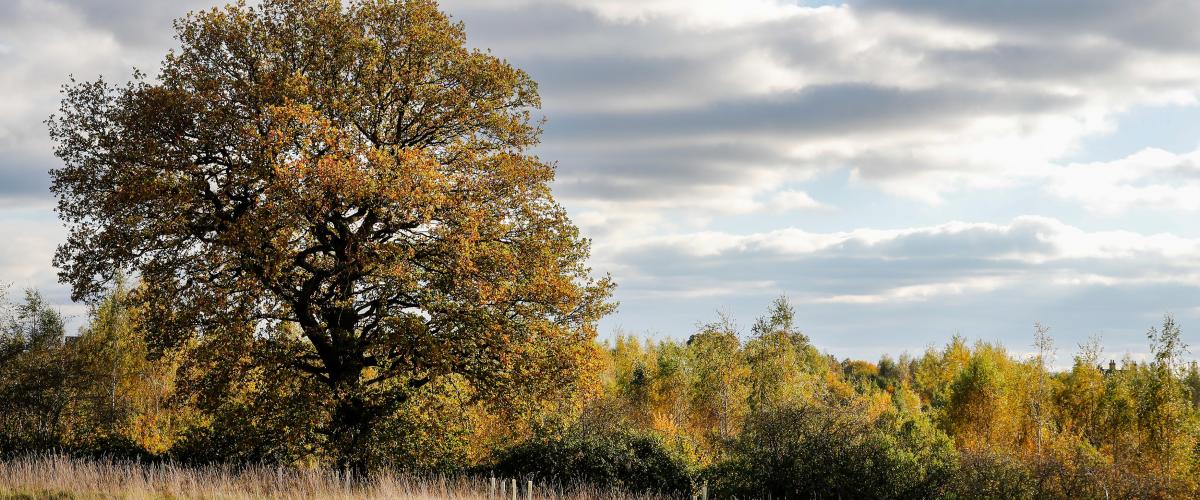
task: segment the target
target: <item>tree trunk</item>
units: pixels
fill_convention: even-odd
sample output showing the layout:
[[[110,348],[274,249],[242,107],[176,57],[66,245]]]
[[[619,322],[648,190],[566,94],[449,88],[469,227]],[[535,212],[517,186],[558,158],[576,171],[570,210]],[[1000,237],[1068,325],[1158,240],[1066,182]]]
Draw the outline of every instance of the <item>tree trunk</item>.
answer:
[[[326,358],[325,363],[328,374],[327,382],[332,392],[334,405],[327,431],[336,466],[341,471],[349,474],[352,480],[365,479],[369,472],[369,455],[365,447],[377,413],[371,411],[370,404],[363,393],[362,377],[363,365],[357,355],[340,350],[334,350],[334,355]],[[332,337],[335,342],[349,337],[333,332]]]
[[[349,475],[355,481],[366,479],[370,471],[369,455],[365,449],[375,416],[368,409],[362,398],[356,394],[357,383],[353,383],[354,387],[343,387],[339,390],[335,389],[336,402],[329,427],[329,436],[334,454],[337,468]]]

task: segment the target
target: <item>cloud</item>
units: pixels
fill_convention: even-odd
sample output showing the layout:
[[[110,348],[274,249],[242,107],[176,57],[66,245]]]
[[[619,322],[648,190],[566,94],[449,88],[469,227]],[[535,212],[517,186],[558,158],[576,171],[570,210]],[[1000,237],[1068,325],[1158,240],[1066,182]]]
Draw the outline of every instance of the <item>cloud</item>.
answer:
[[[1000,340],[1016,350],[1030,341],[1034,320],[1051,324],[1065,349],[1100,333],[1110,353],[1145,351],[1142,333],[1168,311],[1177,313],[1186,326],[1200,318],[1193,305],[1200,297],[1200,239],[1122,231],[1087,231],[1048,217],[1022,216],[1003,224],[953,222],[905,229],[861,229],[822,233],[790,228],[747,234],[707,231],[644,237],[635,243],[597,246],[597,259],[602,263],[613,262],[623,316],[610,321],[627,329],[678,336],[689,334],[698,314],[723,309],[746,325],[773,297],[786,294],[797,308],[800,325],[822,346],[844,356],[875,357],[882,353],[918,350],[927,343],[941,343],[956,332],[978,339]]]
[[[41,287],[54,283],[56,279],[49,265],[57,242],[65,238],[66,231],[58,224],[47,224],[40,211],[16,208],[0,208],[0,215],[4,221],[4,244],[0,248],[0,283],[13,283],[22,287],[36,286]]]
[[[50,206],[48,170],[54,165],[44,152],[15,149],[0,155],[0,208],[7,206],[44,206]]]
[[[509,7],[518,6],[525,10],[533,6],[554,5],[568,6],[595,14],[609,21],[620,23],[666,22],[674,26],[696,29],[734,27],[774,19],[790,17],[807,10],[792,2],[783,2],[776,0],[711,0],[700,2],[680,0],[568,0],[553,2],[534,0],[516,0],[508,3]],[[451,7],[491,7],[493,3],[481,0],[460,0],[445,3]]]
[[[670,200],[715,200],[693,208],[717,214],[750,210],[770,212],[770,205],[758,202],[787,182],[838,169],[849,171],[853,182],[892,194],[935,205],[951,194],[1040,183],[1090,135],[1113,130],[1113,116],[1135,106],[1194,102],[1200,78],[1200,56],[1195,41],[1166,3],[1153,3],[1153,13],[1120,1],[1082,7],[1066,2],[1031,5],[1023,12],[951,2],[859,2],[833,7],[808,7],[792,2],[759,1],[730,16],[739,2],[530,1],[512,5],[454,1],[444,4],[449,12],[466,20],[474,44],[489,47],[530,71],[540,81],[548,118],[545,156],[561,161],[562,196],[574,205],[597,209],[607,199],[618,198],[637,211],[656,205],[664,211],[663,190]],[[717,144],[763,151],[743,161],[699,158],[692,152]],[[664,185],[660,179],[689,166],[697,173]],[[652,156],[636,157],[628,152],[654,147]]]
[[[850,171],[854,182],[927,203],[939,203],[946,194],[1035,182],[1089,134],[1111,129],[1113,114],[1143,103],[1193,101],[1200,74],[1198,52],[1182,50],[1195,40],[1165,5],[1134,17],[1127,3],[1103,2],[1080,14],[1071,3],[1054,2],[1029,8],[1033,15],[949,2],[855,2],[849,5],[813,7],[777,0],[684,2],[675,0],[630,1],[530,0],[500,4],[470,0],[448,0],[442,7],[466,23],[471,42],[512,60],[540,81],[548,118],[545,156],[560,163],[562,197],[572,205],[594,209],[617,200],[639,210],[676,208],[672,202],[714,214],[777,209],[765,200],[783,184],[837,169]],[[124,74],[132,64],[151,68],[171,44],[169,20],[212,1],[163,2],[79,0],[21,1],[3,6],[12,40],[0,39],[19,63],[0,72],[15,97],[0,101],[0,152],[48,153],[41,128],[28,125],[50,113],[64,75]],[[755,155],[705,158],[693,153],[718,144]],[[1058,19],[1065,27],[1056,29],[1042,18]],[[22,188],[35,193],[40,187],[34,181]],[[697,175],[674,175],[685,168]],[[1143,30],[1161,35],[1134,36]]]
[[[780,212],[785,212],[795,210],[803,210],[826,209],[829,207],[815,200],[807,192],[792,190],[785,190],[774,193],[766,203],[766,205],[769,209]]]
[[[1068,0],[1025,0],[1005,2],[961,2],[953,0],[861,0],[854,3],[866,10],[882,10],[929,17],[1003,32],[1012,36],[1034,36],[1059,39],[1069,37],[1089,37],[1110,39],[1132,47],[1154,50],[1191,51],[1200,41],[1200,35],[1189,20],[1200,15],[1200,6],[1184,0],[1152,0],[1134,3],[1117,0],[1101,0],[1084,3]]]
[[[10,205],[48,197],[48,169],[57,164],[43,122],[58,106],[60,88],[72,74],[82,80],[90,80],[102,75],[111,80],[127,78],[135,66],[153,74],[166,51],[173,46],[171,20],[191,10],[211,5],[212,1],[157,2],[94,0],[12,0],[0,4],[0,88],[5,89],[0,95],[0,205]]]
[[[1175,154],[1160,149],[1148,148],[1123,158],[1107,162],[1073,163],[1054,169],[1047,192],[1077,202],[1091,210],[1104,213],[1121,212],[1135,207],[1194,212],[1200,210],[1200,150],[1182,154]]]
[[[887,230],[863,229],[830,233],[816,233],[790,228],[750,234],[735,234],[709,231],[644,238],[635,243],[597,246],[598,259],[623,263],[616,277],[633,297],[644,291],[659,295],[672,288],[684,296],[698,289],[715,289],[723,282],[751,282],[793,294],[799,300],[812,302],[897,303],[932,300],[944,296],[989,291],[1012,286],[1132,285],[1200,284],[1200,240],[1165,234],[1143,234],[1127,231],[1085,231],[1050,218],[1026,215],[1003,225],[953,222],[927,227]]]
[[[123,0],[52,0],[50,1],[73,13],[93,30],[112,34],[117,43],[126,48],[141,51],[150,51],[153,58],[161,57],[166,48],[174,45],[172,23],[176,19],[191,11],[207,9],[225,2],[210,0],[174,0],[170,2],[155,2]]]

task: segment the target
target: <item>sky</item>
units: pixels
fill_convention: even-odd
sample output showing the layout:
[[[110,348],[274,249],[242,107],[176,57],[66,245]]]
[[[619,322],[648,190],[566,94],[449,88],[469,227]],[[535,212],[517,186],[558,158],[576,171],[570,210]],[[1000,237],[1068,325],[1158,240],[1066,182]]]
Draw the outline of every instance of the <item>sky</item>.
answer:
[[[466,25],[470,44],[507,59],[538,81],[547,125],[538,154],[558,164],[554,193],[593,243],[592,268],[617,280],[620,309],[601,323],[601,339],[623,333],[683,340],[701,324],[728,314],[745,332],[775,296],[786,295],[797,310],[797,324],[819,347],[839,357],[870,359],[942,345],[954,335],[1003,343],[1016,353],[1031,352],[1035,321],[1052,327],[1061,366],[1089,337],[1100,336],[1108,358],[1147,352],[1145,332],[1170,312],[1181,322],[1185,339],[1200,347],[1200,33],[1200,2],[1128,0],[968,2],[957,0],[850,0],[846,3],[767,0],[444,0],[441,7]],[[124,80],[135,66],[152,74],[173,42],[171,19],[219,0],[5,0],[0,9],[0,283],[40,289],[78,326],[87,312],[56,279],[50,256],[66,234],[55,215],[46,172],[56,164],[43,120],[57,107],[59,87],[69,78]]]

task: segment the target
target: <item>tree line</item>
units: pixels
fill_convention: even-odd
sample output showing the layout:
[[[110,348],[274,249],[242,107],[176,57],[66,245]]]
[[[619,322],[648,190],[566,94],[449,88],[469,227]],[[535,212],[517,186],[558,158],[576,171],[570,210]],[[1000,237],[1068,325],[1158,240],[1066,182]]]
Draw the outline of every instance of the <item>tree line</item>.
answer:
[[[1040,498],[1191,497],[1199,492],[1200,374],[1195,363],[1184,363],[1180,328],[1171,317],[1148,332],[1150,360],[1104,363],[1098,339],[1081,346],[1069,370],[1053,370],[1047,358],[1054,349],[1047,328],[1034,330],[1040,354],[1017,356],[999,345],[954,338],[942,348],[871,362],[836,358],[820,352],[797,327],[788,301],[780,298],[745,332],[727,318],[700,326],[687,340],[649,340],[627,335],[595,345],[596,360],[580,377],[579,389],[557,398],[517,397],[500,413],[465,379],[454,377],[423,388],[385,418],[361,450],[377,466],[417,472],[495,474],[564,482],[585,481],[631,489],[684,494],[705,483],[714,496],[805,498]],[[64,336],[63,320],[35,291],[7,306],[0,341],[0,451],[9,454],[61,449],[87,456],[115,456],[199,464],[276,463],[302,467],[337,465],[323,427],[326,400],[286,367],[253,361],[273,356],[269,339],[252,336],[225,354],[241,356],[240,374],[206,369],[211,361],[201,351],[182,356],[149,357],[144,335],[144,311],[128,300],[130,290],[122,283],[94,304],[78,336]]]

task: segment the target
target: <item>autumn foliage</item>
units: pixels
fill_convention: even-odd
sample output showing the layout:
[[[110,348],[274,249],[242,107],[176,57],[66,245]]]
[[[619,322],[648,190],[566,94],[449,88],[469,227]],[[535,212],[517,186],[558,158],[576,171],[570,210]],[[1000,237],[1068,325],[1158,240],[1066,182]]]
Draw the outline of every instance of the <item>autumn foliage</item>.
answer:
[[[1181,363],[1182,332],[1172,318],[1148,332],[1151,360],[1103,363],[1098,342],[1082,346],[1070,369],[1054,370],[1048,359],[1054,352],[1047,329],[1038,330],[1046,356],[1014,355],[998,345],[953,339],[940,349],[872,362],[837,359],[819,352],[795,326],[788,304],[780,299],[746,332],[727,319],[701,326],[687,341],[648,341],[624,335],[594,346],[596,355],[585,377],[596,385],[552,399],[514,400],[509,408],[497,410],[463,377],[447,377],[417,389],[393,412],[381,417],[363,449],[376,467],[389,470],[531,477],[546,485],[586,484],[671,495],[695,491],[704,484],[714,496],[809,498],[1189,498],[1197,494],[1197,446],[1200,442],[1200,369]],[[279,369],[267,344],[251,344],[237,362],[220,362],[198,356],[146,358],[145,316],[127,289],[118,287],[97,304],[80,336],[63,342],[61,318],[34,292],[8,307],[0,342],[0,452],[67,450],[85,456],[134,457],[144,461],[168,460],[196,465],[271,464],[305,468],[337,465],[320,430],[327,416],[319,382]],[[195,379],[237,380],[232,390],[189,386]]]

